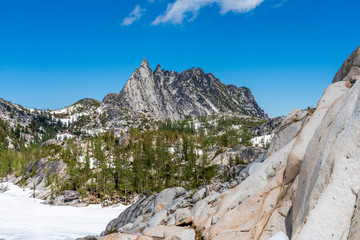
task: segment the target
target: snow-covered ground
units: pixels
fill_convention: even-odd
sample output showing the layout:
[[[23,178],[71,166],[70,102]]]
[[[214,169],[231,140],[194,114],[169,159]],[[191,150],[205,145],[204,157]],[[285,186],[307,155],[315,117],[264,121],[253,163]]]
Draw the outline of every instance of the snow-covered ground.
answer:
[[[96,113],[99,115],[103,114],[104,112],[103,108],[100,107],[95,109],[83,109],[82,105],[76,104],[78,105],[75,105],[63,108],[64,109],[50,111],[53,120],[61,121],[63,125],[68,126],[72,123],[76,122],[82,116],[90,116]],[[61,118],[57,118],[53,115],[62,115],[60,114],[64,114],[67,115]]]
[[[271,135],[268,135],[256,137],[252,139],[251,140],[251,141],[254,147],[255,146],[259,146],[264,147],[267,143],[271,143],[272,137],[273,139],[274,134],[269,134]]]
[[[31,194],[31,190],[27,189],[25,191],[12,183],[4,183],[9,186],[9,190],[4,193],[0,193],[0,240],[13,240],[17,239],[26,240],[35,239],[39,240],[52,239],[60,240],[69,239],[74,239],[90,235],[99,235],[105,228],[108,222],[119,215],[127,207],[122,205],[117,207],[102,208],[98,205],[91,205],[87,207],[80,208],[63,206],[54,206],[41,204],[41,200],[29,198]]]
[[[95,167],[96,159],[91,157],[89,157],[89,161],[90,169],[94,169]],[[82,156],[80,156],[78,160],[80,161],[78,162],[85,163],[86,163],[86,158],[85,158],[86,156],[84,155]]]
[[[55,138],[58,140],[61,140],[62,141],[66,139],[71,139],[75,137],[74,135],[67,133],[60,133],[58,134],[57,134]]]

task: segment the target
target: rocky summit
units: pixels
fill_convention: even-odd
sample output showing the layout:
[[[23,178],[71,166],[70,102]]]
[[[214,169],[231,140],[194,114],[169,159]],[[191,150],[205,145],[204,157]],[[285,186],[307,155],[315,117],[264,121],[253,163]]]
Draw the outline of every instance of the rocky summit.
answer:
[[[103,102],[107,104],[114,105],[137,112],[148,114],[156,118],[163,119],[167,118],[176,119],[182,119],[186,116],[196,117],[197,116],[228,112],[236,112],[263,119],[267,118],[267,116],[257,103],[254,97],[249,89],[245,87],[237,87],[233,85],[225,85],[211,73],[206,73],[200,68],[192,68],[180,73],[173,71],[162,70],[159,64],[153,72],[146,59],[144,59],[139,68],[137,68],[119,94],[110,93],[104,98]]]

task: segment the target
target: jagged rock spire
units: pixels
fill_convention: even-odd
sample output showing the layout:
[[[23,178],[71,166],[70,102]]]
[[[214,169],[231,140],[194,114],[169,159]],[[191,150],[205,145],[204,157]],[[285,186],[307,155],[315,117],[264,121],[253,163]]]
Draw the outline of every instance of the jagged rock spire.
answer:
[[[162,65],[158,64],[155,70],[155,73],[160,72],[161,72],[161,66]]]
[[[104,98],[104,102],[110,104],[115,104],[128,109],[149,114],[156,118],[162,119],[166,118],[177,119],[181,119],[188,115],[192,116],[207,115],[222,112],[237,112],[256,117],[263,118],[268,118],[263,110],[259,107],[249,89],[243,87],[241,88],[224,84],[212,74],[207,74],[200,68],[194,68],[178,73],[174,71],[163,71],[159,64],[153,73],[147,60],[143,59],[142,63],[131,76],[122,90],[117,97],[111,96]]]
[[[140,66],[140,67],[149,68],[150,68],[148,62],[146,58],[145,57],[142,61],[141,65]]]

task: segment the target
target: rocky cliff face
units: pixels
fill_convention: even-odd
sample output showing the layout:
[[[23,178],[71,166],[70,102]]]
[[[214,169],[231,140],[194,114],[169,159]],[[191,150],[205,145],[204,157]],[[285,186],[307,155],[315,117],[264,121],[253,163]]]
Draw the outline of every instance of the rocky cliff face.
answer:
[[[360,45],[345,61],[342,66],[336,74],[333,80],[333,84],[335,82],[343,81],[344,80],[350,83],[354,83],[358,78],[360,74]]]
[[[113,221],[107,226],[107,231],[121,230],[124,234],[114,234],[112,239],[121,239],[126,236],[132,239],[130,234],[144,235],[139,239],[172,239],[169,233],[176,234],[177,239],[195,239],[195,232],[186,234],[195,228],[197,236],[203,239],[224,240],[240,239],[245,240],[289,240],[325,240],[332,239],[351,240],[360,239],[360,212],[359,208],[360,180],[360,85],[359,76],[353,73],[357,68],[357,61],[360,57],[358,48],[346,61],[333,82],[325,91],[315,110],[294,110],[282,123],[271,144],[265,157],[256,161],[246,169],[247,175],[236,187],[222,189],[212,185],[194,194],[192,198],[186,193],[179,197],[173,198],[171,202],[159,204],[156,200],[148,199],[153,205],[138,203],[142,208],[142,212],[124,213],[118,219],[123,219],[127,216],[134,216],[135,221],[129,220],[117,225]]]
[[[35,118],[36,114],[29,109],[27,109],[19,105],[15,104],[12,103],[0,98],[0,119],[8,122],[11,126],[15,126],[18,124],[22,125],[26,125],[28,124]]]
[[[103,102],[107,104],[119,106],[126,109],[147,114],[160,119],[168,118],[175,119],[180,119],[187,115],[193,116],[206,115],[222,112],[237,112],[260,118],[267,118],[267,116],[259,106],[248,88],[243,87],[239,88],[233,85],[225,85],[211,73],[207,74],[200,68],[196,69],[194,68],[184,71],[180,74],[174,71],[162,70],[159,64],[154,72],[150,68],[147,61],[144,59],[140,67],[134,73],[127,82],[125,86],[119,94],[109,94],[104,98]]]

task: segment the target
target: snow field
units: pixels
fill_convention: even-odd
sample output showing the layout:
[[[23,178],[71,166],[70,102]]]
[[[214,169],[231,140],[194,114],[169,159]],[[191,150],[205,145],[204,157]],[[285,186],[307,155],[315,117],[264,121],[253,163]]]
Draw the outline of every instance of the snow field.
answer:
[[[90,235],[99,235],[105,228],[107,223],[118,216],[122,212],[128,207],[123,205],[115,207],[102,208],[99,204],[81,208],[64,206],[54,206],[42,204],[41,200],[30,198],[32,191],[29,189],[23,189],[11,183],[5,183],[10,189],[4,193],[0,193],[0,239],[9,240],[31,240],[35,239],[39,240],[46,239],[62,240],[73,239]]]

